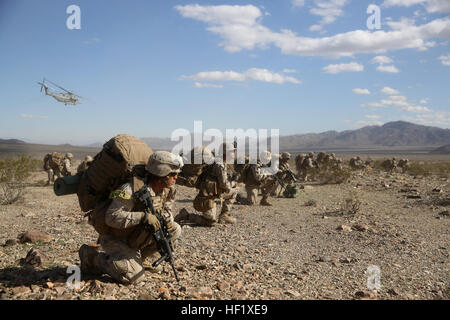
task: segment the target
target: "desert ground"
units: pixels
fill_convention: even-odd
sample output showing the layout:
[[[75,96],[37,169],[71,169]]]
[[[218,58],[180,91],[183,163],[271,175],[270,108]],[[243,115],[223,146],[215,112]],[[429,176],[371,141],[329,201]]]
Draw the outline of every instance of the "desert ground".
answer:
[[[146,272],[146,279],[143,283],[128,286],[117,284],[105,275],[99,278],[83,277],[79,289],[70,289],[66,284],[68,267],[79,264],[78,249],[82,244],[96,242],[97,234],[80,209],[76,195],[56,197],[51,186],[44,186],[47,174],[42,171],[33,173],[23,199],[13,204],[0,206],[0,299],[245,299],[253,300],[266,299],[450,299],[449,259],[450,221],[449,217],[450,195],[449,174],[413,175],[399,171],[391,174],[381,170],[353,170],[349,179],[341,184],[322,184],[317,181],[296,184],[301,188],[297,198],[270,198],[271,207],[235,204],[232,213],[237,219],[237,224],[218,224],[211,228],[184,225],[182,237],[176,242],[174,252],[175,264],[180,280],[178,284],[168,263],[163,263],[165,269],[158,273]],[[197,190],[177,185],[176,213],[183,208],[193,213],[192,201]],[[32,248],[39,250],[43,264],[33,267],[23,261]],[[37,241],[23,243],[16,239],[26,231],[36,231],[47,235]],[[450,162],[450,155],[423,155],[415,161]],[[375,290],[371,281],[373,267],[379,269],[379,286]],[[359,204],[353,212],[344,206],[346,202]],[[371,159],[382,158],[377,154]]]

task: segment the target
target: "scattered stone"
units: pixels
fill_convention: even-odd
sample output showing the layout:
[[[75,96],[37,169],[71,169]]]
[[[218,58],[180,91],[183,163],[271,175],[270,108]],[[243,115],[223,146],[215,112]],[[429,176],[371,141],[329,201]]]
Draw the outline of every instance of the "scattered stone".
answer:
[[[98,294],[102,293],[103,289],[101,282],[97,280],[92,280],[89,285],[88,292],[90,292],[92,294]]]
[[[13,246],[19,243],[17,239],[10,239],[6,240],[4,245],[5,247],[8,246]]]
[[[204,264],[200,265],[199,265],[195,267],[196,269],[200,270],[204,270],[208,268],[208,266]]]
[[[338,226],[336,230],[350,232],[352,231],[352,228],[349,226],[345,225],[342,225]]]
[[[289,295],[293,296],[297,298],[300,297],[300,293],[294,290],[287,290],[285,293]]]
[[[225,281],[221,281],[223,282],[218,282],[216,286],[217,286],[218,290],[223,291],[224,291],[230,287],[229,283]]]
[[[31,289],[29,287],[23,286],[19,286],[11,289],[11,292],[13,296],[20,296],[26,294],[31,293]]]
[[[447,210],[445,211],[443,211],[438,214],[441,216],[446,217],[450,216],[449,211]]]
[[[271,295],[275,296],[279,296],[281,295],[280,291],[274,290],[268,290],[268,294]]]
[[[171,297],[170,293],[168,288],[162,287],[158,289],[159,295],[160,298],[164,300],[169,300]]]
[[[369,227],[366,225],[360,224],[356,224],[351,227],[356,230],[361,232],[365,232],[369,230]]]
[[[62,294],[65,292],[66,288],[64,287],[56,287],[55,290],[56,291],[58,296],[64,295]]]
[[[20,260],[21,265],[29,265],[35,267],[40,267],[47,257],[46,256],[43,252],[38,249],[36,249],[32,248],[27,254],[25,258]]]
[[[23,233],[18,236],[20,243],[26,243],[28,242],[35,243],[40,241],[46,243],[51,241],[52,239],[50,236],[44,233],[36,231],[30,231]]]
[[[431,191],[437,193],[441,193],[444,191],[440,188],[435,188]]]
[[[376,292],[374,291],[358,291],[355,293],[355,297],[358,299],[366,300],[375,299],[376,297]]]
[[[412,199],[421,199],[421,196],[418,194],[409,194],[405,196],[407,197],[405,198]]]
[[[213,292],[211,288],[207,287],[201,287],[196,290],[191,295],[196,298],[212,298],[213,294]]]
[[[52,282],[46,282],[44,285],[45,288],[52,289],[54,287],[54,283]]]
[[[390,289],[386,292],[392,296],[398,296],[399,294],[397,290],[393,289]]]

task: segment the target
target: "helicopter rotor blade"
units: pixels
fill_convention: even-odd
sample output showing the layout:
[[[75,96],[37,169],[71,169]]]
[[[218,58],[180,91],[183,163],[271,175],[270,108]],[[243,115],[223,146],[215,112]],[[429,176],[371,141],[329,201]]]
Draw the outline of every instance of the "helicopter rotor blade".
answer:
[[[70,94],[74,94],[73,93],[66,89],[47,79],[48,82],[65,91]]]

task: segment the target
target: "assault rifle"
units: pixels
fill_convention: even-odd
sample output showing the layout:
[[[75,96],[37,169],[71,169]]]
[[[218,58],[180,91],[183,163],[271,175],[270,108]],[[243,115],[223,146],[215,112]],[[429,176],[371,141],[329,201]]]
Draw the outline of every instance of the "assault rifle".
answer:
[[[158,251],[162,256],[152,264],[152,267],[157,267],[161,262],[165,261],[169,262],[173,270],[177,282],[180,282],[173,262],[173,257],[172,253],[173,249],[171,243],[168,239],[170,235],[165,219],[161,215],[155,211],[150,193],[145,184],[140,190],[136,192],[136,196],[144,205],[145,218],[144,221],[148,223],[148,217],[149,213],[150,213],[156,216],[160,223],[161,227],[160,229],[156,231],[147,223],[146,227],[149,227],[157,246]]]
[[[296,179],[294,174],[293,174],[292,170],[288,168],[288,169],[285,170],[290,178],[295,182],[297,182],[297,179]]]

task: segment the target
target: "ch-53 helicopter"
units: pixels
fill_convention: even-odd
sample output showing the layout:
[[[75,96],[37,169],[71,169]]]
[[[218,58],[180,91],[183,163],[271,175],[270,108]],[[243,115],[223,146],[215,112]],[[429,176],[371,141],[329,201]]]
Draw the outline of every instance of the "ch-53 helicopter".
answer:
[[[37,83],[41,85],[41,93],[43,88],[45,89],[45,94],[49,96],[51,96],[55,99],[60,102],[63,102],[67,107],[68,103],[70,105],[75,105],[81,102],[79,102],[79,98],[86,99],[82,97],[78,95],[77,95],[70,91],[65,89],[49,80],[44,78],[43,82],[39,82]],[[56,93],[51,91],[46,83],[46,82],[57,87],[58,88],[64,90],[65,92]]]

